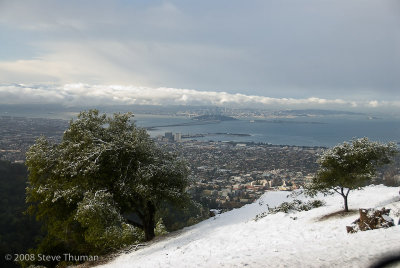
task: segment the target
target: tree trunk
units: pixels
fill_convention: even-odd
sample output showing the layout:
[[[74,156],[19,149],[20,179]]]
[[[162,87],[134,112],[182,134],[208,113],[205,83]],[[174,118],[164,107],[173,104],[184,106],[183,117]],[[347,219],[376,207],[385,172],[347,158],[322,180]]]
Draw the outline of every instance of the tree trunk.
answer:
[[[348,189],[346,194],[344,193],[344,189],[342,186],[341,190],[341,194],[344,199],[344,212],[349,212],[348,205],[348,195],[350,191],[350,188]]]
[[[349,212],[348,206],[348,202],[347,197],[349,196],[345,195],[343,196],[344,200],[344,210],[345,212]]]
[[[155,214],[155,206],[149,201],[148,200],[145,213],[143,221],[143,228],[145,235],[145,240],[147,241],[152,240],[155,236],[154,230],[155,226],[155,222],[154,218]]]

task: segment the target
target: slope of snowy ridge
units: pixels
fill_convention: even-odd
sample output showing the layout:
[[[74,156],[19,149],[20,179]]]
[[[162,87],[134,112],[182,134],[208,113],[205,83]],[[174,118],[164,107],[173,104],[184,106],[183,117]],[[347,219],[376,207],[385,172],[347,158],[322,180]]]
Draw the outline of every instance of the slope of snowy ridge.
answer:
[[[400,253],[400,226],[351,234],[347,234],[345,226],[350,224],[358,217],[358,213],[343,217],[338,216],[320,220],[322,216],[341,210],[343,201],[341,196],[336,195],[317,198],[326,200],[325,206],[307,211],[286,214],[282,213],[271,214],[257,221],[253,220],[257,214],[268,210],[267,204],[272,207],[293,199],[287,196],[289,192],[267,192],[257,202],[217,216],[185,229],[182,233],[174,237],[170,237],[134,252],[120,256],[111,262],[100,267],[245,267],[367,267],[382,256],[392,253]],[[393,212],[400,211],[399,188],[380,186],[369,186],[362,190],[351,192],[349,196],[350,209],[381,207],[392,208],[391,215],[397,224],[399,217]],[[305,197],[296,197],[301,200]]]

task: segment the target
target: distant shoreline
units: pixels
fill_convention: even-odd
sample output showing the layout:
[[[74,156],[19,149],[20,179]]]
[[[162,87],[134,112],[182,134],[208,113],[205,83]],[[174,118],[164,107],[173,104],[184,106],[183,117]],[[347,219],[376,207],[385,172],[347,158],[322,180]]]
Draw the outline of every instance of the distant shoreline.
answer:
[[[231,136],[244,137],[248,137],[252,136],[251,134],[241,133],[235,133],[221,132],[217,132],[219,133],[214,133],[196,134],[192,134],[182,135],[182,139],[188,139],[200,137],[213,136],[217,135],[222,136]]]
[[[170,127],[189,126],[199,125],[216,124],[226,121],[230,121],[228,120],[197,120],[190,122],[173,124],[159,125],[155,126],[143,127],[145,129],[150,131],[154,131],[159,129],[160,128]],[[254,124],[255,123],[263,123],[284,124],[327,124],[329,123],[310,121],[311,122],[304,121],[300,121],[278,120],[252,120]],[[238,121],[249,121],[247,120],[235,119]],[[219,133],[213,133],[216,134],[221,134]]]
[[[305,121],[297,121],[281,120],[282,119],[276,120],[278,119],[272,120],[265,120],[262,119],[258,120],[254,120],[254,123],[270,123],[283,124],[287,123],[292,124],[328,124],[324,122],[320,122],[310,121],[311,122]]]
[[[200,125],[215,124],[220,123],[220,121],[192,121],[194,122],[180,123],[176,124],[160,125],[156,126],[144,127],[143,128],[150,131],[158,130],[158,128],[171,127],[188,126]]]

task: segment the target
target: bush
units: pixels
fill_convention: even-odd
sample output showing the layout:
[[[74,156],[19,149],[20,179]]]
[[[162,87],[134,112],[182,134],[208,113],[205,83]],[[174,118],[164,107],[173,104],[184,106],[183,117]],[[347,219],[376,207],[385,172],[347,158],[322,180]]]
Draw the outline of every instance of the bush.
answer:
[[[156,236],[168,234],[168,232],[163,222],[163,220],[164,219],[160,218],[156,225],[155,230],[155,234]]]
[[[326,204],[325,203],[325,202],[321,200],[316,200],[318,199],[308,201],[304,203],[300,200],[296,199],[291,202],[284,202],[280,205],[272,208],[268,207],[268,211],[257,214],[254,220],[257,221],[262,218],[266,217],[269,214],[275,214],[279,212],[290,213],[288,212],[297,211],[308,211],[314,208],[320,207]]]

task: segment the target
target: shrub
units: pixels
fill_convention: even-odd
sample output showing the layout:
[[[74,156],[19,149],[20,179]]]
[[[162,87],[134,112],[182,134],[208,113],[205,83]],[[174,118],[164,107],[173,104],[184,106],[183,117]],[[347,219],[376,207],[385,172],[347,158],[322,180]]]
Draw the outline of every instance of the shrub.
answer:
[[[325,205],[325,202],[321,200],[316,200],[318,199],[308,201],[304,203],[300,200],[296,199],[291,202],[284,202],[280,205],[272,208],[268,207],[268,211],[257,214],[254,220],[257,221],[262,218],[266,217],[269,214],[275,214],[279,212],[290,213],[288,212],[297,211],[308,211],[314,208],[317,208],[322,206]]]

